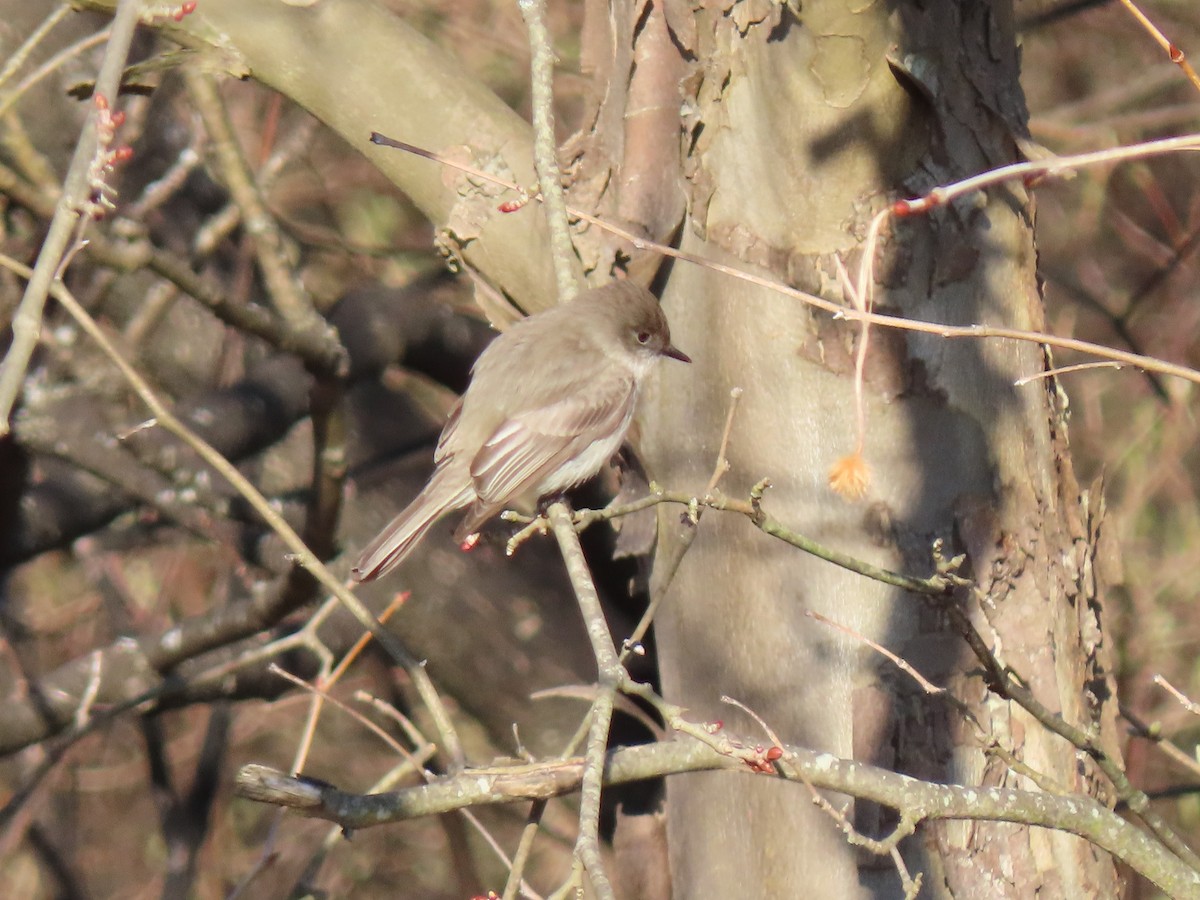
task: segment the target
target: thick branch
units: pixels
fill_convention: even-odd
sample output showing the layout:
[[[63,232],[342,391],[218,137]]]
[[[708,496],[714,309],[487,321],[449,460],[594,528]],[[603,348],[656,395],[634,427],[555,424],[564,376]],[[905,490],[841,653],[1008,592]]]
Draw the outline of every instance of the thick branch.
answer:
[[[467,68],[372,0],[329,0],[302,6],[266,0],[206,0],[180,23],[163,22],[164,33],[188,46],[207,51],[235,76],[251,76],[297,102],[362,152],[441,229],[457,221],[462,233],[447,235],[457,254],[530,312],[553,305],[556,296],[545,221],[535,206],[505,215],[495,212],[496,201],[472,189],[464,179],[445,179],[439,165],[369,144],[372,130],[393,134],[436,151],[471,158],[512,175],[523,185],[535,184],[530,126],[471,75]],[[114,9],[115,0],[88,0],[80,5],[108,13]]]
[[[1029,791],[929,783],[880,768],[788,745],[777,765],[783,777],[868,800],[905,812],[912,822],[960,819],[1009,822],[1058,829],[1080,836],[1125,862],[1174,898],[1200,896],[1200,878],[1152,838],[1089,797],[1079,795],[1064,797]],[[325,783],[290,777],[260,765],[245,766],[239,773],[237,790],[241,796],[298,809],[308,816],[327,819],[352,830],[480,805],[544,799],[578,791],[583,776],[582,759],[495,769],[470,770],[462,775],[391,793],[364,795],[347,794]],[[678,741],[611,750],[605,770],[605,785],[615,785],[685,772],[731,769],[749,774],[747,767],[696,742]]]

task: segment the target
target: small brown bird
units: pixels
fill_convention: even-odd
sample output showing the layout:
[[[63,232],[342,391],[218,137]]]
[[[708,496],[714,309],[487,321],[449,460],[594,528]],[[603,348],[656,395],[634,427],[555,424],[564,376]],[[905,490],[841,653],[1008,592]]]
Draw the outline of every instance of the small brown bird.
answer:
[[[474,364],[470,385],[450,414],[435,450],[435,470],[423,491],[365,548],[352,572],[358,582],[376,579],[398,566],[440,517],[466,507],[467,512],[454,537],[462,544],[490,518],[521,499],[535,499],[569,489],[592,477],[620,448],[632,420],[640,385],[660,356],[691,362],[689,357],[671,345],[668,323],[654,295],[638,285],[624,280],[582,292],[570,301],[522,320],[494,340]]]

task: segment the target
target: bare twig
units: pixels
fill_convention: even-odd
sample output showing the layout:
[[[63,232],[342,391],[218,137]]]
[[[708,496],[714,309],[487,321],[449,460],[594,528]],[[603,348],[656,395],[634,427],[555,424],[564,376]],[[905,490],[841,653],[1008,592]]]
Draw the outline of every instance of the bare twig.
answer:
[[[1016,673],[1000,662],[965,611],[955,602],[941,604],[941,608],[983,666],[985,679],[991,689],[1001,696],[1021,706],[1049,731],[1060,736],[1089,757],[1112,784],[1116,797],[1126,805],[1169,850],[1200,877],[1200,857],[1152,807],[1149,797],[1131,782],[1119,760],[1113,758],[1100,742],[1097,735],[1074,725],[1042,704]]]
[[[890,834],[880,839],[871,838],[858,831],[846,816],[844,811],[836,808],[817,788],[802,770],[797,769],[796,774],[809,790],[815,805],[836,822],[849,844],[863,848],[876,855],[892,855],[893,860],[899,860],[898,847],[900,841],[914,833],[918,822],[905,810],[900,810],[900,820]],[[902,883],[907,892],[912,881],[901,859],[899,871]],[[922,879],[919,874],[918,882]]]
[[[416,775],[428,783],[435,779],[435,775],[425,768],[425,763],[436,753],[436,746],[427,741],[409,720],[388,704],[372,699],[370,704],[385,714],[400,721],[415,748],[410,752],[375,724],[348,705],[332,697],[328,691],[365,645],[368,636],[364,635],[343,658],[336,669],[326,678],[322,677],[316,686],[303,681],[276,666],[271,667],[273,672],[312,694],[315,702],[322,703],[327,700],[349,715],[373,733],[385,739],[385,743],[404,757],[405,762],[392,770],[384,781],[372,790],[383,790],[394,785],[399,779],[410,774]],[[457,810],[476,830],[506,866],[512,864],[492,834],[469,808]],[[399,594],[388,608],[388,616],[406,599],[407,594]],[[527,895],[536,898],[537,894],[526,883],[518,880]],[[336,840],[342,831],[337,830],[337,834],[328,835],[327,841]],[[298,774],[299,766],[293,769],[293,775]]]
[[[434,719],[451,769],[459,769],[465,764],[462,748],[450,717],[423,665],[411,656],[396,636],[381,627],[366,607],[310,550],[282,516],[235,466],[188,428],[160,401],[145,381],[119,353],[93,319],[79,304],[60,281],[51,286],[52,294],[117,367],[155,417],[158,424],[181,439],[233,486],[248,503],[280,537],[297,562],[342,603],[352,615],[408,673]],[[25,278],[31,277],[32,270],[0,254],[0,263]]]
[[[237,302],[229,297],[224,290],[196,273],[187,260],[142,240],[130,244],[109,240],[99,233],[92,235],[84,249],[90,258],[101,265],[120,271],[135,271],[147,269],[170,282],[207,308],[218,318],[232,327],[261,338],[276,348],[299,356],[306,366],[317,372],[344,377],[349,368],[346,354],[339,341],[330,341],[325,332],[298,332],[265,307]],[[0,190],[39,215],[54,215],[55,201],[31,186],[9,167],[0,164]]]
[[[527,25],[531,50],[531,92],[535,164],[550,236],[550,241],[560,303],[571,299],[578,290],[578,279],[574,265],[575,253],[570,236],[565,199],[557,157],[557,142],[555,137],[552,78],[555,58],[544,16],[544,0],[518,0],[518,5]]]
[[[101,682],[103,655],[98,649],[90,653],[90,669],[89,676],[74,719],[74,727],[78,730],[84,730],[90,717],[92,706],[97,696]]]
[[[1014,380],[1014,386],[1023,386],[1043,378],[1054,377],[1081,371],[1104,368],[1119,370],[1126,367],[1123,363],[1112,361],[1101,361],[1099,362],[1085,363],[1061,367],[1039,372]]]
[[[0,88],[23,66],[33,51],[57,24],[62,21],[70,11],[70,6],[66,3],[59,3],[15,51],[11,53],[0,73]]]
[[[325,649],[317,634],[318,628],[336,605],[334,601],[323,604],[319,616],[314,615],[297,634],[305,636],[307,645],[318,651],[322,661],[321,671],[316,682],[322,690],[314,692],[303,732],[292,767],[293,775],[303,771],[324,703],[325,692],[338,683],[344,673],[365,648],[371,637],[368,632],[360,636],[337,664],[331,670],[329,653],[320,654],[318,648]],[[378,617],[380,624],[385,624],[408,597],[407,592],[396,595]]]
[[[364,728],[380,739],[388,748],[412,764],[411,752],[386,731],[357,710],[328,693],[328,685],[314,685],[293,675],[277,665],[273,664],[269,667],[271,672],[302,690],[317,696],[345,713]]]
[[[915,680],[926,694],[943,694],[944,689],[933,684],[909,663],[883,646],[862,634],[840,623],[836,622],[813,610],[805,610],[805,616],[817,620],[858,640],[885,657]]]
[[[840,258],[835,257],[840,279],[854,309],[867,314],[873,309],[874,261],[880,232],[888,217],[888,211],[884,210],[876,214],[871,220],[863,246],[857,278],[851,280]],[[855,359],[854,388],[856,416],[856,444],[852,456],[861,458],[866,440],[866,413],[864,395],[864,376],[866,355],[869,347],[870,321],[863,320]],[[856,495],[846,494],[851,499],[857,499]],[[860,488],[865,491],[865,478]]]
[[[1200,761],[1183,750],[1165,736],[1159,723],[1148,724],[1122,704],[1119,709],[1120,713],[1130,724],[1134,733],[1138,736],[1149,741],[1165,755],[1196,777],[1200,777]]]
[[[713,471],[705,490],[706,495],[712,494],[716,489],[721,479],[730,469],[727,453],[736,409],[744,392],[742,388],[734,386],[729,393],[730,400]]]
[[[614,694],[624,679],[624,670],[617,656],[598,596],[579,542],[570,511],[563,502],[550,505],[547,514],[581,610],[597,664],[600,692],[591,709],[591,722],[580,789],[580,829],[575,852],[585,868],[597,895],[603,900],[615,900],[615,894],[602,865],[599,842],[600,801],[604,776],[605,754],[614,701]]]
[[[220,174],[241,212],[241,219],[251,239],[256,259],[273,306],[292,330],[323,335],[332,345],[337,343],[336,333],[316,311],[312,302],[294,277],[283,237],[254,180],[254,174],[242,153],[215,80],[210,74],[186,67],[183,71],[187,87],[211,139],[211,146]]]
[[[1009,181],[1029,182],[1073,172],[1080,168],[1118,163],[1187,151],[1200,150],[1200,135],[1192,134],[1066,156],[1056,156],[999,167],[953,183],[936,187],[917,199],[896,201],[891,208],[894,215],[903,216],[923,213],[971,193]]]
[[[1126,8],[1167,54],[1170,60],[1178,66],[1196,89],[1200,91],[1200,76],[1187,60],[1184,51],[1167,38],[1164,34],[1135,4],[1132,0],[1120,0]]]
[[[1200,716],[1200,705],[1193,701],[1171,684],[1166,678],[1161,675],[1155,675],[1153,679],[1154,683],[1160,686],[1170,694],[1186,709],[1192,714]]]
[[[60,51],[24,78],[9,92],[0,97],[0,116],[5,115],[13,106],[30,88],[62,67],[66,63],[90,49],[110,39],[112,32],[111,26],[79,40]]]
[[[523,829],[517,850],[513,857],[509,875],[502,896],[502,900],[515,900],[523,881],[522,876],[531,854],[534,840],[538,832],[546,804],[546,800],[535,800],[531,805],[530,811],[527,817],[527,824]]]
[[[721,702],[741,710],[753,719],[770,739],[774,746],[782,747],[783,743],[779,736],[771,726],[755,711],[741,701],[728,695],[724,695],[720,698]]]
[[[187,146],[183,148],[169,168],[158,178],[146,185],[139,198],[122,211],[123,218],[141,223],[148,212],[158,208],[183,187],[193,170],[201,163],[205,140],[205,134],[202,129],[193,127],[191,137]]]
[[[915,879],[911,877],[898,847],[893,847],[890,852],[891,857],[900,877],[902,886],[905,892],[905,900],[918,900],[923,880],[923,873],[918,873]]]
[[[582,528],[596,521],[602,521],[665,503],[685,505],[691,509],[702,507],[745,515],[760,530],[797,548],[846,569],[889,585],[922,594],[936,596],[948,594],[956,587],[967,583],[956,577],[951,570],[936,573],[928,578],[919,578],[887,570],[818,543],[796,532],[764,512],[761,505],[762,495],[770,485],[769,480],[764,479],[752,489],[749,500],[738,500],[718,495],[701,497],[683,492],[659,490],[649,496],[622,506],[596,510],[582,510],[575,515],[576,528]]]
[[[293,129],[256,172],[255,181],[260,191],[265,194],[276,181],[288,163],[298,154],[310,146],[316,129],[319,123],[315,118],[307,118]],[[241,209],[235,201],[231,201],[198,228],[192,242],[193,253],[202,257],[212,254],[221,241],[230,235],[241,221]],[[291,222],[288,227],[293,232],[302,231],[304,226],[297,222]],[[370,253],[372,248],[358,247],[353,252]],[[386,252],[393,252],[393,247],[389,245]]]
[[[0,367],[0,438],[8,433],[10,415],[24,379],[26,369],[40,335],[42,314],[51,283],[60,267],[93,188],[91,181],[100,143],[99,128],[104,112],[99,105],[93,105],[78,141],[65,181],[64,187],[23,296],[12,323],[12,342]],[[109,40],[96,82],[96,97],[116,98],[121,74],[137,23],[141,4],[140,0],[120,0],[114,19]]]
[[[410,759],[396,765],[367,789],[367,793],[372,794],[395,789],[397,784],[414,773],[414,767],[418,770],[435,755],[436,747],[432,744],[426,744],[413,751]],[[244,875],[236,886],[226,895],[226,900],[235,900],[246,895],[255,879],[267,869],[276,858],[271,850],[277,837],[281,818],[275,822],[253,868]],[[297,887],[308,884],[315,877],[328,853],[336,845],[347,838],[347,831],[337,826],[330,828],[317,851],[298,880]],[[288,896],[308,896],[311,892],[294,889]]]
[[[1168,848],[1200,873],[1200,858],[1151,807],[1149,798],[1130,781],[1119,763],[1110,756],[1092,734],[1071,724],[1042,704],[1015,673],[999,662],[964,611],[954,602],[945,602],[940,605],[984,667],[984,678],[995,692],[1025,709],[1045,727],[1091,757],[1113,785],[1116,794]],[[627,507],[642,508],[664,502],[691,504],[699,502],[711,508],[730,510],[744,514],[762,531],[820,558],[883,583],[933,597],[950,598],[957,589],[975,587],[956,573],[958,558],[941,563],[933,576],[922,579],[889,571],[816,543],[768,517],[761,509],[762,491],[768,483],[764,480],[752,490],[749,502],[714,498],[698,499],[689,495],[661,492]],[[607,518],[617,510],[586,511],[578,517]]]
[[[858,311],[751,271],[724,264],[650,240],[578,209],[568,207],[568,213],[630,243],[635,249],[646,250],[703,267],[790,297],[842,319],[955,339],[994,339],[1036,343],[1118,361],[1127,365],[1200,384],[1200,370],[1078,339],[1059,337],[1048,333],[1003,327],[973,325],[957,326]],[[897,202],[909,214],[925,211],[949,199],[1005,181],[1058,173],[1084,167],[1185,151],[1200,150],[1200,135],[1190,135],[1075,156],[1066,156],[1004,167],[954,184],[935,189],[922,200]],[[408,143],[390,138],[376,132],[371,137],[373,143],[403,150],[524,194],[520,185]]]
[[[689,526],[677,542],[673,543],[667,553],[661,553],[655,563],[647,606],[633,632],[623,641],[620,659],[623,664],[631,654],[641,652],[642,641],[649,630],[681,562],[694,540],[697,533],[701,507],[697,504],[689,506]],[[736,410],[743,393],[742,387],[733,387],[730,392],[730,401],[714,468],[705,490],[705,496],[712,496],[723,477],[730,469],[727,453]]]

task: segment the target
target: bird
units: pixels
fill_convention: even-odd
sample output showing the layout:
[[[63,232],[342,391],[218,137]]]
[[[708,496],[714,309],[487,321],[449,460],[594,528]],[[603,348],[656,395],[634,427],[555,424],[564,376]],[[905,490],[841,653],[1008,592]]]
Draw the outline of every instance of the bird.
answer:
[[[492,341],[473,365],[469,386],[451,411],[435,448],[435,469],[422,491],[363,550],[351,572],[357,582],[368,582],[387,574],[403,561],[438,521],[451,512],[467,510],[454,535],[461,546],[471,546],[484,522],[514,504],[563,492],[591,478],[620,448],[631,424],[640,388],[660,358],[668,357],[690,364],[690,358],[672,345],[667,318],[652,292],[626,279],[583,291],[568,301],[520,320]]]

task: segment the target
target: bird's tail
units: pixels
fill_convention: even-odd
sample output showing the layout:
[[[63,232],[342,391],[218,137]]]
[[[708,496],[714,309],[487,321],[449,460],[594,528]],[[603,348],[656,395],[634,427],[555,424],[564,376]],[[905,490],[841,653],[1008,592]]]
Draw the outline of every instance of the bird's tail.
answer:
[[[446,514],[467,505],[474,496],[470,487],[456,486],[455,481],[459,481],[452,469],[443,467],[436,471],[422,492],[400,513],[388,525],[363,551],[352,570],[352,576],[356,581],[365,582],[378,578],[390,571],[404,560],[436,522]]]

